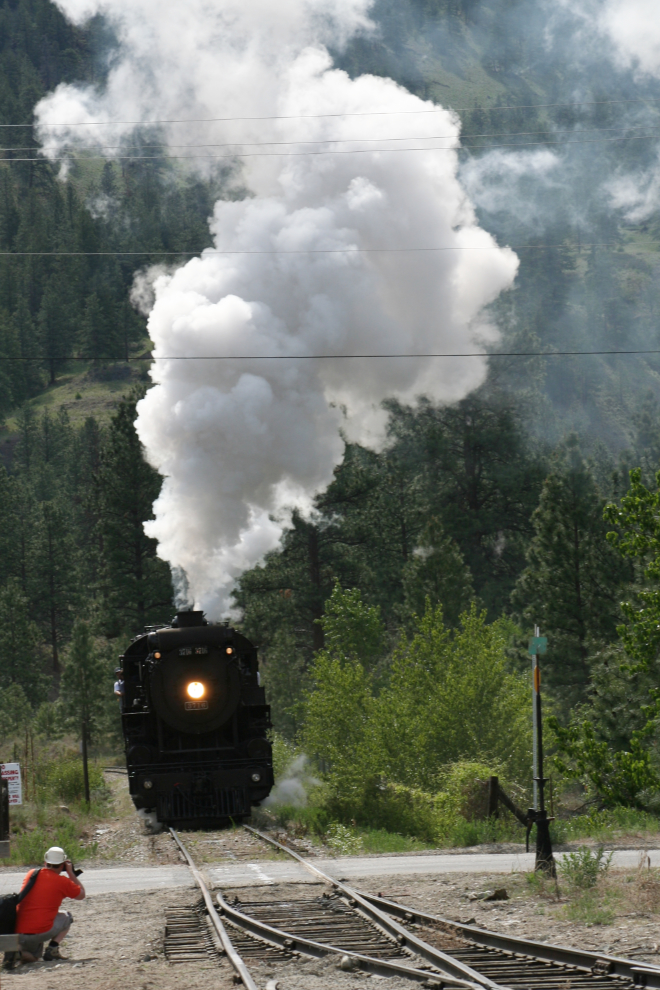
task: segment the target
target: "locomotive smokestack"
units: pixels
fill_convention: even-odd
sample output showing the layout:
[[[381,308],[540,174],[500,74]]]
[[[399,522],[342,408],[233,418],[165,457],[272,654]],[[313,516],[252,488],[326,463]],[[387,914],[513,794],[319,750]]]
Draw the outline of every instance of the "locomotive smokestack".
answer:
[[[186,611],[178,612],[172,624],[181,628],[187,628],[195,626],[202,626],[207,625],[203,611],[188,610]]]

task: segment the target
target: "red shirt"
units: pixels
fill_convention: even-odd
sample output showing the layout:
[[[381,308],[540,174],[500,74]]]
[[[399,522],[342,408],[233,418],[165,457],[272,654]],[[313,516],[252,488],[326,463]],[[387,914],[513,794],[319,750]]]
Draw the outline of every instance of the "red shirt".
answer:
[[[19,933],[40,934],[50,930],[64,898],[76,898],[80,892],[80,887],[68,878],[67,874],[60,874],[48,868],[42,868],[33,888],[27,896],[17,906],[17,921],[15,931]],[[25,886],[34,871],[31,870],[25,877],[21,890]]]

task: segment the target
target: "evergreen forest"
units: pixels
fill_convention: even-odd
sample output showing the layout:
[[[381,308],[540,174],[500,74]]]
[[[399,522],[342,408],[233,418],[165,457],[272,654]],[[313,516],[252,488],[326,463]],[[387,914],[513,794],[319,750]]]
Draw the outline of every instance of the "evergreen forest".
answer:
[[[334,54],[347,73],[390,76],[416,94],[456,108],[462,123],[461,177],[483,227],[517,250],[521,265],[514,286],[489,308],[499,332],[483,385],[455,404],[387,402],[388,442],[380,453],[347,440],[343,459],[310,518],[295,512],[279,547],[238,580],[233,598],[242,631],[258,645],[278,745],[290,756],[305,751],[329,789],[337,818],[359,818],[424,835],[426,826],[400,824],[410,794],[454,793],[468,770],[497,773],[522,793],[530,787],[530,639],[536,625],[548,640],[543,679],[557,779],[578,782],[584,802],[657,810],[660,618],[660,218],[657,207],[634,212],[592,192],[623,170],[638,174],[655,167],[657,143],[636,138],[658,127],[660,83],[600,59],[570,35],[560,50],[541,44],[546,5],[530,0],[377,0],[371,13],[378,30]],[[116,657],[146,624],[169,621],[176,607],[171,571],[144,530],[163,480],[146,462],[134,428],[136,403],[150,386],[147,320],[130,295],[136,272],[197,254],[211,243],[207,219],[226,192],[230,165],[200,177],[166,157],[145,161],[135,138],[135,161],[76,157],[65,172],[37,153],[32,124],[35,104],[61,82],[104,83],[116,40],[101,16],[76,28],[51,0],[0,0],[0,481],[0,738],[20,736],[28,722],[49,739],[67,730],[66,673],[82,620],[92,631],[106,698],[89,717],[93,740],[119,739],[111,686]],[[376,787],[389,788],[390,803],[375,812]],[[605,130],[617,143],[589,144]]]

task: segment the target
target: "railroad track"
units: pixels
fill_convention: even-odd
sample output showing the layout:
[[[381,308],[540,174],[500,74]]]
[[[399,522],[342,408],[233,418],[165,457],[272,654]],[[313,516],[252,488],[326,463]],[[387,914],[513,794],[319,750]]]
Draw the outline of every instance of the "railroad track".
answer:
[[[305,956],[312,957],[336,956],[343,969],[358,969],[381,976],[398,977],[449,990],[632,990],[639,987],[660,988],[660,967],[641,965],[628,960],[511,937],[415,911],[407,906],[355,890],[323,872],[292,849],[247,826],[243,826],[254,835],[299,861],[309,871],[327,886],[320,895],[295,894],[267,900],[227,900],[217,892],[215,905],[202,877],[177,833],[170,829],[200,888],[209,920],[224,951],[247,990],[257,990],[246,963],[253,961],[273,961]]]

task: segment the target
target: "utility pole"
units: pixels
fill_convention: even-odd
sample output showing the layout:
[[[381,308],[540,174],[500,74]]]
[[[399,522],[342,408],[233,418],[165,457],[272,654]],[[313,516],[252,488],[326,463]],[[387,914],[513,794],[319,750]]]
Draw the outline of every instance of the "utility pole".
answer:
[[[547,639],[539,635],[539,628],[535,626],[535,635],[528,648],[534,657],[533,674],[533,692],[535,723],[535,761],[536,767],[535,780],[538,803],[535,808],[529,810],[529,827],[536,823],[536,848],[535,871],[542,870],[556,877],[556,868],[552,850],[549,828],[550,823],[545,806],[544,793],[546,779],[543,775],[543,748],[542,729],[541,678],[539,656],[545,652],[547,647]]]
[[[538,662],[538,658],[535,651],[532,655],[532,710],[533,732],[533,809],[539,810],[538,795],[538,784],[537,779],[539,775],[538,761],[537,714],[536,697],[534,687],[536,680],[536,673]],[[534,643],[540,638],[540,627],[534,626]]]

